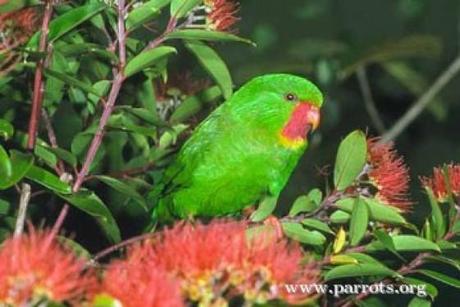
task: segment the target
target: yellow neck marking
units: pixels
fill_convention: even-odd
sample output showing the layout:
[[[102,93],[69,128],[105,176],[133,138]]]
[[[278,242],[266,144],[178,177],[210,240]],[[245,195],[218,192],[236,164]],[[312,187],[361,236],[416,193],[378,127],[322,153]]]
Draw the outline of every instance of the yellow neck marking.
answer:
[[[295,150],[296,149],[298,149],[306,144],[306,140],[304,139],[299,137],[299,138],[292,139],[288,138],[281,133],[279,135],[279,142],[283,147]]]

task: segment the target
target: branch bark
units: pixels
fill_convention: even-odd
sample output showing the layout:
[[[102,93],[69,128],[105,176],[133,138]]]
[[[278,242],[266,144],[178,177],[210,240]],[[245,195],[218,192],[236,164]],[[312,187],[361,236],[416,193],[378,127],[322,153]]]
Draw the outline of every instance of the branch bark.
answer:
[[[16,220],[14,235],[16,237],[20,236],[23,232],[26,218],[28,205],[31,197],[31,187],[28,183],[23,183],[22,185],[19,205],[18,216]]]
[[[368,78],[367,77],[365,66],[361,66],[357,71],[357,77],[360,88],[363,98],[366,109],[369,115],[374,126],[380,134],[384,133],[386,129],[377,109],[375,101],[373,97]]]
[[[436,80],[419,99],[417,99],[401,118],[382,136],[381,142],[385,142],[393,140],[401,134],[421,113],[439,92],[459,73],[460,69],[460,54],[454,60],[448,67]]]
[[[45,65],[46,58],[44,57],[37,62],[35,72],[33,89],[32,108],[30,117],[29,121],[28,134],[28,139],[27,148],[31,150],[35,147],[36,140],[38,127],[40,119],[40,115],[43,101],[44,91],[43,72]],[[53,0],[46,0],[44,15],[41,30],[38,51],[41,53],[45,53],[47,48],[47,41],[49,29],[49,24],[52,17],[53,11]]]

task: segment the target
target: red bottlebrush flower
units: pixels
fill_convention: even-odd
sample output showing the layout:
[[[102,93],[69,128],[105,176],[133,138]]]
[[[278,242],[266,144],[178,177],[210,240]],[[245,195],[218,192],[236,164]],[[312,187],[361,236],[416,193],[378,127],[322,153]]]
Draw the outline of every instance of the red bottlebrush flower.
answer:
[[[235,16],[239,9],[238,4],[230,0],[204,0],[207,15],[206,22],[209,28],[213,30],[222,31],[232,31],[231,28],[239,19],[239,18]]]
[[[160,239],[153,245],[156,262],[181,281],[182,291],[188,299],[205,305],[210,304],[224,304],[236,296],[244,296],[246,300],[260,303],[276,298],[295,299],[277,288],[279,284],[300,282],[314,282],[318,280],[319,272],[316,268],[308,267],[301,265],[303,257],[302,251],[298,245],[288,243],[285,239],[277,240],[272,236],[267,236],[260,234],[255,234],[249,239],[246,232],[248,223],[232,221],[215,221],[207,225],[199,224],[195,225],[180,223],[170,229],[163,232]],[[296,299],[304,299],[309,296],[303,296]]]
[[[31,228],[30,233],[7,239],[0,248],[0,305],[24,306],[35,303],[44,298],[58,302],[68,302],[75,303],[86,298],[96,285],[96,279],[88,272],[84,272],[85,261],[76,257],[72,252],[60,245],[49,231],[37,231]]]
[[[370,138],[367,140],[368,150],[368,165],[369,169],[367,173],[371,182],[375,187],[377,189],[376,198],[384,203],[399,209],[403,212],[407,212],[411,209],[412,203],[408,198],[409,180],[410,180],[408,168],[404,163],[403,158],[397,154],[392,143],[378,143],[379,139],[377,138]]]
[[[421,180],[423,185],[428,188],[432,190],[434,195],[438,201],[443,202],[447,201],[449,195],[448,192],[448,187],[450,186],[452,194],[457,197],[460,197],[460,164],[449,164],[446,168],[446,176],[444,174],[443,167],[435,167],[433,170],[433,177],[422,177]],[[447,185],[446,178],[447,177],[448,181],[449,185]]]
[[[180,291],[180,285],[178,281],[172,279],[165,270],[154,263],[151,244],[145,243],[132,248],[126,260],[118,260],[111,263],[105,273],[101,291],[116,299],[126,307],[157,307],[170,306],[179,307],[184,306]]]
[[[39,19],[35,8],[27,8],[17,11],[8,13],[0,14],[0,56],[3,57],[2,62],[0,65],[0,75],[7,73],[20,60],[20,56],[14,51],[14,49],[26,42],[38,27],[38,23]]]

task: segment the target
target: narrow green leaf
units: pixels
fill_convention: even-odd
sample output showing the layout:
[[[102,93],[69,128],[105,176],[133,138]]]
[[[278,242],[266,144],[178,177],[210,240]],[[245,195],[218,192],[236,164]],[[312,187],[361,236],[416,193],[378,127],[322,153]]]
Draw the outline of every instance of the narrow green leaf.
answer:
[[[65,34],[77,27],[77,26],[98,14],[103,10],[107,8],[104,2],[100,2],[94,3],[77,7],[72,9],[61,15],[57,17],[52,20],[49,26],[48,40],[50,44]],[[29,47],[36,48],[38,45],[39,36],[40,32],[33,35],[29,42],[27,46]]]
[[[120,232],[115,220],[109,210],[99,197],[93,192],[86,190],[80,190],[79,192],[68,195],[58,194],[61,198],[67,201],[74,206],[83,211],[94,217],[101,227],[104,232],[107,236],[110,241],[114,243],[119,242],[121,238]]]
[[[47,149],[53,153],[60,159],[64,161],[70,165],[71,166],[76,167],[77,165],[77,160],[76,156],[72,153],[64,149],[60,148],[47,147]]]
[[[135,8],[128,14],[126,21],[126,27],[129,32],[158,16],[162,8],[171,2],[171,0],[150,0]]]
[[[431,306],[431,302],[428,300],[417,297],[415,297],[409,302],[408,307],[429,307]]]
[[[445,234],[446,230],[445,220],[441,211],[439,203],[436,200],[433,193],[430,188],[425,188],[426,192],[427,192],[431,208],[431,218],[432,222],[431,225],[433,226],[435,235],[435,239],[438,240],[442,238]]]
[[[433,299],[438,296],[438,291],[436,287],[433,285],[423,280],[418,279],[411,277],[404,277],[402,281],[406,284],[411,285],[415,285],[419,286],[419,285],[425,288],[424,291]],[[422,293],[421,293],[422,295],[424,294]],[[419,290],[422,291],[424,290]]]
[[[115,53],[109,51],[102,46],[97,44],[91,43],[79,43],[75,44],[67,44],[62,46],[58,49],[62,54],[63,56],[67,57],[80,56],[84,54],[93,54],[101,58],[106,60],[110,63],[118,63],[119,60]]]
[[[367,147],[366,136],[362,131],[356,130],[348,135],[339,145],[334,171],[334,185],[339,190],[343,190],[352,184],[357,178],[363,169],[366,162],[367,152]]]
[[[289,212],[289,216],[295,216],[299,214],[300,213],[308,212],[312,212],[314,210],[318,207],[318,204],[314,203],[308,196],[304,195],[302,195],[295,200]]]
[[[8,121],[3,119],[0,119],[0,137],[4,139],[5,141],[9,139],[13,136],[14,132],[14,128],[12,124]]]
[[[360,242],[366,232],[368,224],[369,219],[368,212],[367,203],[359,197],[357,197],[352,212],[350,222],[350,246],[356,246]]]
[[[380,265],[384,266],[385,265],[376,259],[366,254],[360,253],[348,253],[344,255],[349,255],[347,256],[352,257],[355,259],[360,263],[364,264],[364,263]]]
[[[270,214],[272,214],[276,206],[277,202],[277,197],[267,196],[259,203],[259,206],[256,211],[254,211],[251,215],[250,219],[254,222],[258,222],[262,221],[267,218]]]
[[[103,182],[115,190],[134,200],[137,203],[147,212],[147,205],[145,199],[133,188],[127,184],[117,179],[111,177],[105,176],[96,176],[97,179]]]
[[[426,259],[433,262],[437,262],[447,264],[451,266],[457,270],[458,271],[460,271],[460,263],[457,261],[444,256],[438,255],[434,255],[436,256],[429,256],[424,259]]]
[[[307,219],[303,219],[301,223],[308,228],[316,229],[317,230],[331,234],[335,234],[334,233],[330,227],[325,223],[319,220],[310,218],[305,218]]]
[[[73,86],[93,95],[99,96],[99,94],[91,85],[77,79],[66,74],[56,71],[49,69],[45,69],[45,75],[47,76],[51,76],[62,81],[71,86]]]
[[[5,174],[10,174],[7,176],[0,176],[0,190],[6,189],[12,186],[21,180],[29,170],[32,165],[34,160],[32,155],[22,153],[18,151],[12,150],[11,153],[11,158],[8,159],[9,165],[11,169],[9,173],[2,173]],[[0,170],[1,172],[2,157],[1,159],[3,149],[0,145]]]
[[[187,41],[185,45],[197,58],[200,63],[208,72],[219,86],[222,92],[225,99],[229,99],[233,92],[233,84],[232,79],[226,64],[214,50],[206,44],[199,41]]]
[[[6,215],[8,212],[10,207],[10,203],[9,202],[2,199],[0,199],[0,215]]]
[[[169,55],[173,53],[177,53],[176,49],[172,47],[166,46],[162,46],[142,52],[136,56],[130,61],[128,63],[125,68],[124,73],[127,78],[143,70],[156,64],[160,60]]]
[[[181,18],[189,14],[189,12],[195,8],[197,6],[202,3],[203,0],[172,0],[171,2],[170,11],[171,17],[173,17],[177,19]]]
[[[456,288],[460,288],[460,280],[451,277],[438,272],[433,271],[429,270],[423,269],[421,270],[417,270],[417,272],[434,279]]]
[[[0,174],[3,174],[0,178],[0,187],[4,185],[5,184],[6,185],[7,180],[4,179],[8,178],[12,176],[12,167],[10,159],[5,149],[0,144]]]
[[[335,267],[330,270],[326,273],[324,277],[325,281],[328,281],[341,278],[355,277],[374,276],[384,277],[391,276],[398,276],[397,272],[394,271],[384,266],[370,263],[366,263],[364,264],[351,264],[340,266]]]
[[[392,239],[395,250],[399,252],[401,251],[405,252],[406,251],[434,251],[439,252],[441,251],[438,245],[432,242],[422,238],[412,235],[397,235],[391,237]],[[366,246],[366,250],[370,252],[375,251],[386,249],[382,242],[375,241]]]
[[[37,166],[31,166],[26,175],[27,178],[55,192],[65,194],[71,194],[71,186],[67,183],[61,181],[59,177]]]
[[[368,198],[363,197],[362,199],[368,204],[369,214],[369,219],[389,224],[401,225],[407,223],[405,219],[401,216],[395,208],[381,203],[374,199]],[[351,213],[353,209],[354,202],[355,202],[354,198],[345,198],[347,199],[342,199],[337,202],[336,205],[341,210]]]
[[[330,217],[331,222],[335,224],[343,224],[348,223],[348,222],[350,219],[350,214],[341,210],[337,210],[333,212]]]
[[[86,260],[90,260],[91,259],[91,255],[89,251],[85,249],[85,248],[75,241],[71,239],[62,236],[58,236],[57,238],[60,243],[65,247],[73,252],[77,257],[82,258]]]
[[[168,39],[176,39],[193,40],[216,41],[228,41],[241,42],[249,44],[256,46],[253,42],[249,40],[235,35],[227,32],[215,31],[200,29],[183,29],[177,30],[172,32],[165,37]]]
[[[285,235],[291,238],[302,243],[310,245],[322,245],[326,242],[326,237],[317,231],[310,231],[303,228],[301,224],[297,223],[289,222],[285,222],[281,224]]]

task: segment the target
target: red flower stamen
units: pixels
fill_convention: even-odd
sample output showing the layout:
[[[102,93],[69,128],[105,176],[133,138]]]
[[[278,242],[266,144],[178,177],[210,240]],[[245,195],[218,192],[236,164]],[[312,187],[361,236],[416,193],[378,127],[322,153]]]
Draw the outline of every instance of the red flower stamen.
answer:
[[[96,280],[90,272],[84,272],[86,261],[78,258],[71,252],[58,243],[49,231],[37,231],[32,228],[29,234],[24,234],[18,237],[7,239],[0,248],[0,305],[5,305],[23,306],[42,298],[58,302],[76,303],[88,297],[96,285]]]
[[[236,15],[239,9],[238,4],[230,0],[205,0],[204,3],[207,9],[207,23],[209,27],[213,30],[222,31],[228,31],[232,32],[231,27],[240,19],[234,15]]]
[[[447,201],[449,196],[448,191],[448,187],[450,186],[451,191],[454,196],[460,197],[460,164],[449,164],[446,168],[446,175],[445,175],[442,167],[435,167],[433,170],[433,177],[421,177],[421,181],[423,186],[432,190],[435,197],[438,201],[443,202]],[[446,176],[449,182],[449,186],[446,181]]]
[[[379,143],[379,138],[370,138],[367,140],[368,148],[368,164],[369,168],[368,175],[371,182],[377,189],[376,198],[384,203],[399,209],[403,212],[407,212],[411,209],[412,203],[408,198],[409,180],[410,180],[408,168],[404,163],[403,158],[397,154],[392,143]]]

